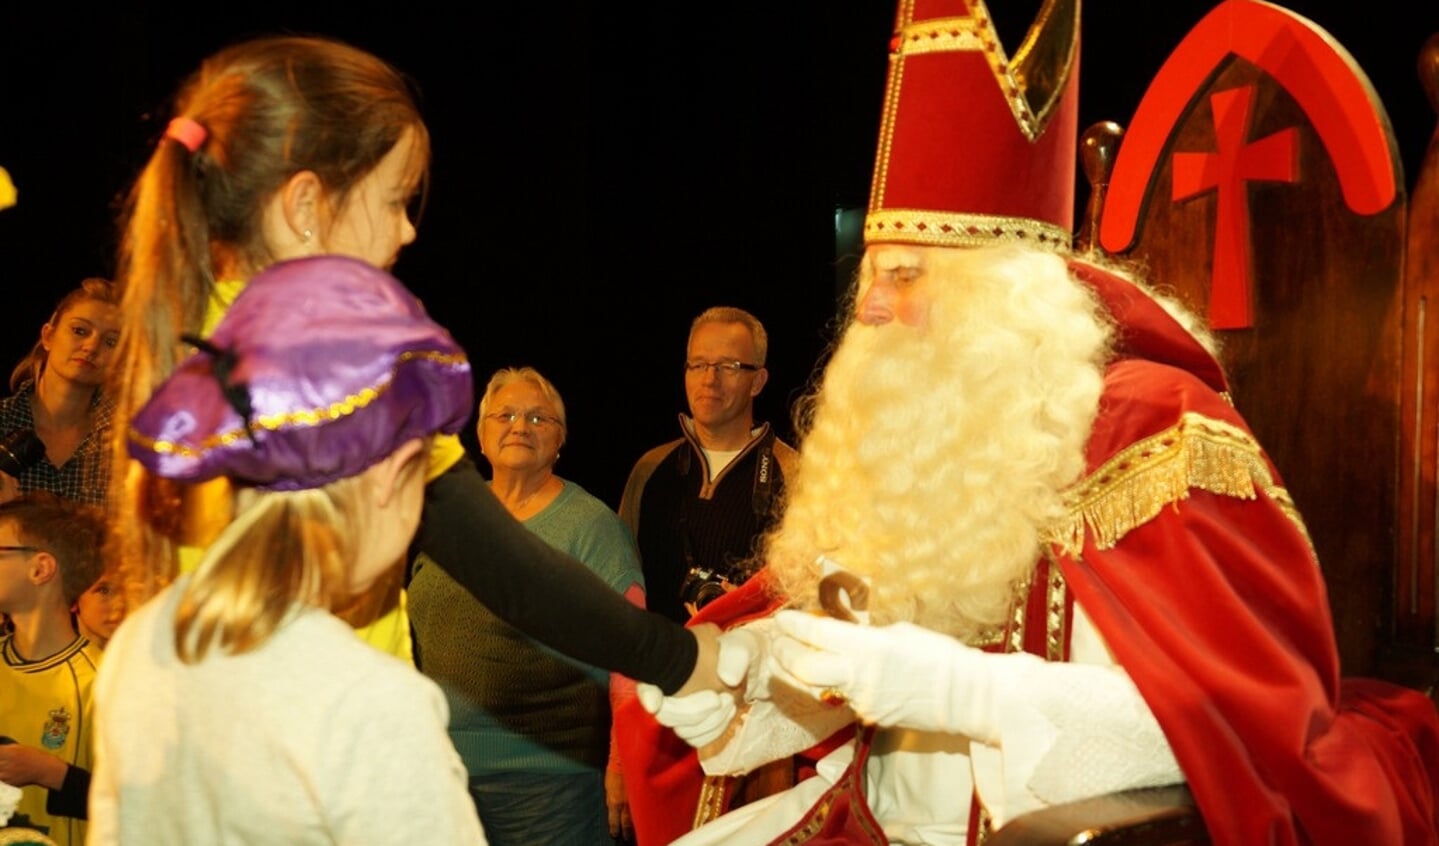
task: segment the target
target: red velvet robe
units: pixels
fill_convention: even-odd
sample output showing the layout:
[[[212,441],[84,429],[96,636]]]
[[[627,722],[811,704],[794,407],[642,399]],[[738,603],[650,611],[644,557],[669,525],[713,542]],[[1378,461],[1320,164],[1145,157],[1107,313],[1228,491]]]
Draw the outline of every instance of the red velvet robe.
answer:
[[[1057,531],[1053,547],[1069,589],[1092,619],[1162,725],[1215,844],[1439,844],[1439,717],[1432,702],[1418,692],[1374,680],[1341,680],[1325,585],[1303,525],[1277,473],[1223,393],[1227,387],[1218,364],[1148,296],[1108,273],[1077,263],[1071,269],[1094,288],[1120,325],[1117,355],[1106,371],[1104,391],[1087,449],[1087,476],[1071,490],[1073,523]],[[691,828],[704,779],[694,752],[632,703],[616,715],[631,804],[640,846],[665,845]],[[696,620],[734,625],[770,612],[776,603],[758,578],[706,608]]]
[[[1087,449],[1089,472],[1081,488],[1141,457],[1146,447],[1160,454],[1164,448],[1148,438],[1180,429],[1189,438],[1205,438],[1234,460],[1252,448],[1254,499],[1203,489],[1192,471],[1185,495],[1124,530],[1110,549],[1088,525],[1080,552],[1060,559],[1070,589],[1126,669],[1163,728],[1216,844],[1439,844],[1439,719],[1432,701],[1415,691],[1371,679],[1342,680],[1323,574],[1278,474],[1255,444],[1229,438],[1236,430],[1252,438],[1240,416],[1219,393],[1226,388],[1217,365],[1145,295],[1110,275],[1077,265],[1074,270],[1094,286],[1121,325],[1121,357],[1106,371],[1105,390]]]

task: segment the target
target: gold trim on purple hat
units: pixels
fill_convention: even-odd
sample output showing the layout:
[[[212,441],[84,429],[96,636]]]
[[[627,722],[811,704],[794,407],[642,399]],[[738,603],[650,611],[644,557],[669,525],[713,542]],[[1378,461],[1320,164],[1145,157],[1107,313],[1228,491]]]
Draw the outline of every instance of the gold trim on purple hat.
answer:
[[[460,431],[473,408],[473,380],[467,357],[449,333],[428,317],[421,303],[393,276],[360,260],[338,256],[317,256],[276,263],[255,277],[240,293],[208,339],[192,339],[199,349],[163,381],[133,418],[128,433],[128,452],[155,475],[195,483],[224,475],[239,484],[274,490],[312,489],[361,472],[411,439]]]
[[[387,377],[374,387],[367,387],[327,406],[259,416],[249,422],[248,428],[243,423],[232,429],[210,435],[193,444],[150,438],[132,429],[129,438],[143,448],[162,455],[177,455],[197,458],[211,450],[228,446],[263,431],[274,431],[286,428],[315,426],[340,419],[368,406],[383,395],[390,387],[399,369],[407,363],[421,358],[447,366],[465,366],[468,360],[464,354],[422,352],[402,353]]]

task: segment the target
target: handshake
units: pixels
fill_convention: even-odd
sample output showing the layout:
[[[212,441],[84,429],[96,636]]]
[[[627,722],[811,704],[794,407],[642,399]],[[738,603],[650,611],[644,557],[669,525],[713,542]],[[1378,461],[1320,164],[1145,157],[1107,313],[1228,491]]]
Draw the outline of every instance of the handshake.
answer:
[[[851,718],[871,725],[963,734],[983,742],[996,736],[991,660],[1006,657],[983,653],[948,636],[904,622],[875,628],[788,609],[768,619],[740,626],[718,636],[714,672],[723,687],[668,697],[648,683],[636,685],[636,694],[643,708],[693,747],[705,747],[721,738],[746,705],[796,695],[816,708],[847,709]]]

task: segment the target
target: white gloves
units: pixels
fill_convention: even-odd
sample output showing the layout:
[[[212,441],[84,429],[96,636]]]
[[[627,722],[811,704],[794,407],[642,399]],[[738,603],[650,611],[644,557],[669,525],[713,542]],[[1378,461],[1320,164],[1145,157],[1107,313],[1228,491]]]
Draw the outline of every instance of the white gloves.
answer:
[[[707,690],[681,697],[666,697],[658,687],[645,683],[636,685],[636,693],[642,707],[654,716],[659,723],[672,729],[679,737],[695,747],[702,747],[720,737],[737,713],[736,697],[729,691],[718,692]]]
[[[988,654],[948,636],[904,622],[875,628],[788,609],[768,619],[731,630],[720,636],[716,675],[733,690],[699,692],[683,697],[665,697],[658,688],[642,683],[635,687],[642,706],[694,747],[703,747],[721,738],[744,704],[779,696],[781,689],[793,689],[819,700],[846,704],[860,720],[877,725],[964,735],[983,743],[997,743],[996,688],[1002,662],[1040,662],[1036,656]],[[1004,670],[1017,671],[1020,666],[1005,666]]]
[[[807,689],[822,700],[842,696],[860,719],[876,725],[964,735],[984,743],[997,742],[998,732],[995,716],[994,662],[1014,658],[1023,660],[1034,656],[989,654],[967,646],[953,638],[906,622],[879,627],[863,626],[797,611],[780,611],[774,619],[779,636],[771,645],[770,662],[775,684],[783,682]]]
[[[703,747],[720,737],[738,712],[737,692],[747,699],[765,697],[768,677],[763,659],[766,653],[764,639],[746,628],[740,627],[720,635],[716,672],[721,681],[735,690],[702,691],[682,697],[666,697],[658,687],[644,683],[636,684],[636,694],[642,706],[662,724],[673,729],[677,735],[695,747]]]

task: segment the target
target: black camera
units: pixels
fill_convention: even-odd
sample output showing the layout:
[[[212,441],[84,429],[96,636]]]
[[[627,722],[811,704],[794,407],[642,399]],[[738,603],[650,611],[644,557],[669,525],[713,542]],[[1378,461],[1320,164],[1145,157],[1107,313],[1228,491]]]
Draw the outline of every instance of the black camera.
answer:
[[[692,566],[688,570],[679,590],[681,601],[687,606],[691,606],[697,611],[715,599],[731,590],[734,586],[728,580],[727,574],[722,574],[710,568]]]
[[[13,431],[0,439],[0,471],[17,478],[26,470],[37,463],[46,454],[46,447],[32,428],[21,428]]]

